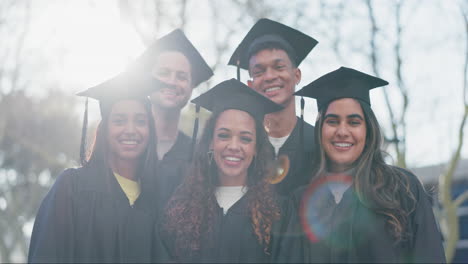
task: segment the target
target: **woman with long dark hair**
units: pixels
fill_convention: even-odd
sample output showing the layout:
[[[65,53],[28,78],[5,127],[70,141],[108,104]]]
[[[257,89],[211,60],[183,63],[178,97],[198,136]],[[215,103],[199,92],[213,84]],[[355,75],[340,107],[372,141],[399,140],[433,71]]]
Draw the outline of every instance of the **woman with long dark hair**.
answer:
[[[173,259],[182,262],[271,262],[274,257],[276,244],[275,239],[280,225],[279,220],[285,213],[273,192],[272,185],[268,183],[272,172],[270,164],[273,156],[268,147],[268,139],[262,124],[264,114],[277,111],[282,108],[233,78],[219,84],[206,93],[191,101],[213,112],[212,118],[208,121],[196,150],[191,170],[180,187],[176,191],[168,205],[162,231],[165,243]]]
[[[147,96],[162,85],[156,80],[128,72],[124,72],[106,82],[82,92],[80,95],[94,98],[99,100],[102,119],[98,126],[92,151],[89,157],[82,157],[82,167],[66,169],[57,179],[52,188],[44,199],[38,212],[34,226],[30,245],[28,261],[53,263],[78,262],[149,262],[153,260],[152,255],[154,237],[151,231],[154,227],[155,212],[150,195],[154,195],[153,188],[155,149],[155,135],[150,103]]]
[[[386,164],[382,149],[382,136],[379,124],[370,106],[369,90],[376,87],[387,85],[386,81],[349,68],[342,68],[322,76],[295,94],[316,98],[319,112],[317,120],[315,137],[317,150],[314,162],[315,169],[314,180],[306,190],[301,190],[301,220],[303,229],[308,238],[305,262],[330,262],[335,263],[358,262],[433,262],[440,263],[445,261],[441,237],[432,210],[430,198],[415,175],[407,170]]]

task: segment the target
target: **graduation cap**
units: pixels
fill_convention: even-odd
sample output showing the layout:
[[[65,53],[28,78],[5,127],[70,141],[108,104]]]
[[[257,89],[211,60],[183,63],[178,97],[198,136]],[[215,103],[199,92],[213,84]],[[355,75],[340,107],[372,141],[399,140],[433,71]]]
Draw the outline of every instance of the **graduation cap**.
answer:
[[[185,55],[191,65],[192,81],[193,87],[197,87],[201,83],[207,80],[213,76],[213,72],[201,55],[180,29],[177,29],[162,37],[150,45],[135,61],[132,66],[139,68],[139,71],[150,71],[156,62],[158,57],[162,52],[169,51],[178,51]]]
[[[86,98],[83,122],[81,143],[80,150],[80,161],[83,166],[86,162],[85,152],[86,144],[86,136],[88,116],[88,98],[93,98],[99,101],[101,116],[108,114],[113,104],[118,101],[128,99],[146,99],[150,94],[163,87],[171,86],[170,85],[160,81],[151,76],[149,73],[146,74],[139,72],[127,70],[99,84],[77,94],[79,96],[85,96]]]
[[[235,109],[247,112],[256,120],[259,122],[263,122],[264,115],[273,112],[280,111],[283,107],[273,102],[264,96],[260,94],[241,82],[233,78],[222,82],[218,84],[205,93],[190,101],[195,104],[199,108],[200,106],[214,113],[220,113],[229,109]],[[196,139],[198,128],[198,124],[196,119],[194,129],[194,134],[192,146],[192,154],[194,147],[194,143]]]
[[[240,68],[248,70],[250,57],[255,53],[261,50],[268,45],[273,44],[286,51],[292,61],[297,66],[301,63],[308,54],[316,45],[318,41],[311,37],[295,29],[270,19],[262,18],[253,26],[238,46],[229,60],[228,65],[233,65],[238,67],[237,70],[238,80],[240,80]]]
[[[341,98],[354,98],[366,103],[370,106],[370,100],[369,91],[374,88],[388,85],[388,82],[384,80],[350,68],[340,67],[340,68],[324,75],[305,86],[294,94],[317,99],[317,105],[319,110],[325,107],[332,101]]]
[[[258,121],[262,123],[265,114],[278,111],[282,109],[282,107],[260,94],[241,82],[233,78],[232,79],[221,82],[205,93],[192,100],[191,102],[204,108],[214,113],[220,113],[229,109],[235,109],[244,111],[248,113]]]

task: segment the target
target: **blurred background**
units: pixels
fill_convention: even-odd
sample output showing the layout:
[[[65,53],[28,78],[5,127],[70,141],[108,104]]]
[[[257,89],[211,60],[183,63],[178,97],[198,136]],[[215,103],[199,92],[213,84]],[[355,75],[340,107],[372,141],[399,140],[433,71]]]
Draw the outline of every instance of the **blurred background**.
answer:
[[[52,0],[0,0],[0,262],[25,262],[35,215],[40,203],[60,171],[67,167],[77,166],[84,99],[76,97],[76,93],[111,77],[121,71],[153,41],[176,28],[182,28],[213,69],[216,76],[193,91],[193,98],[223,80],[235,77],[235,68],[227,65],[228,59],[244,35],[259,18],[265,17],[284,23],[314,37],[320,42],[300,66],[303,78],[297,89],[326,73],[343,66],[351,67],[380,77],[391,82],[386,88],[373,90],[371,94],[374,109],[383,127],[390,163],[412,169],[433,194],[436,214],[445,238],[446,253],[450,261],[468,261],[468,142],[468,125],[464,125],[468,112],[467,86],[468,52],[468,0],[393,0],[278,0],[274,1],[254,0]],[[189,105],[184,109],[181,124],[183,130],[192,131],[194,109]],[[305,120],[313,124],[316,118],[315,101],[307,98]],[[90,102],[90,123],[95,124],[99,117],[97,102]],[[242,72],[242,81],[248,80],[248,72]]]

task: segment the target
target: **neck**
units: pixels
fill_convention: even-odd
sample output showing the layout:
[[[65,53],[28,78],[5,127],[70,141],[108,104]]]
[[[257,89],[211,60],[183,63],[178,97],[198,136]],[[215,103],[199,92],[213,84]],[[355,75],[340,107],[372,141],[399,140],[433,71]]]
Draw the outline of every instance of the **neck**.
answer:
[[[295,109],[295,102],[294,97],[291,101],[283,110],[265,115],[264,121],[264,125],[267,131],[269,136],[278,138],[280,137],[284,137],[290,134],[293,130],[297,122],[297,119]]]
[[[218,175],[220,175],[219,178],[219,186],[245,186],[246,184],[247,175],[239,175],[235,177],[229,177],[223,176],[221,172],[219,172]]]
[[[111,157],[110,162],[110,164],[112,171],[128,179],[133,180],[137,180],[137,176],[136,173],[138,165],[136,160],[124,160],[116,158],[112,159]]]
[[[173,140],[174,142],[177,137],[178,133],[178,125],[180,117],[181,109],[168,109],[158,108],[157,106],[153,106],[153,115],[155,123],[156,132],[158,141],[169,141]]]

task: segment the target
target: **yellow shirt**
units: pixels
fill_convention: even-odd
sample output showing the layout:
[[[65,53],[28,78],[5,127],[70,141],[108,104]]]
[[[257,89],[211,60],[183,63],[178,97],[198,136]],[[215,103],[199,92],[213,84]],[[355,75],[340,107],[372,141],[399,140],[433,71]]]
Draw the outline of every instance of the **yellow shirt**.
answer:
[[[139,196],[141,192],[140,185],[140,183],[126,178],[114,172],[114,176],[115,176],[122,189],[126,195],[129,201],[130,205],[133,205],[136,200]]]

